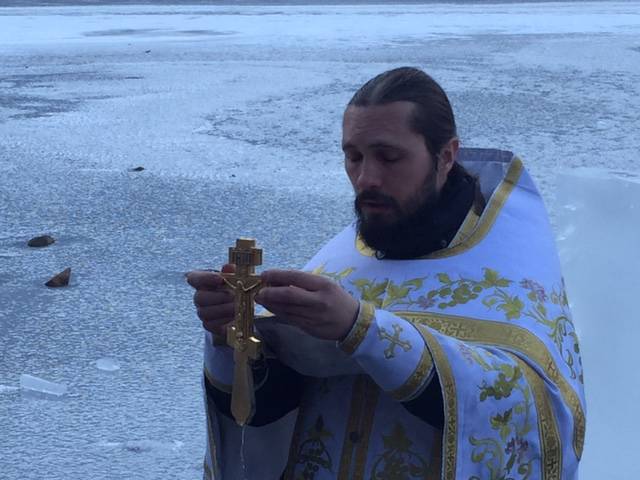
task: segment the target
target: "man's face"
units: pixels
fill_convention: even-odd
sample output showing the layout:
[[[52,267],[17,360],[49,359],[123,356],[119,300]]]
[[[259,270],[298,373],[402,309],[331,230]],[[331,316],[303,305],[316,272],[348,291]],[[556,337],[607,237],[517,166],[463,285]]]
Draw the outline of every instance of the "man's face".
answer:
[[[394,102],[385,105],[361,107],[349,106],[344,114],[342,147],[345,154],[345,168],[356,195],[356,207],[362,230],[382,230],[391,228],[414,214],[427,203],[433,203],[446,179],[446,174],[435,170],[435,161],[427,149],[423,136],[413,131],[409,125],[413,106],[410,102]]]

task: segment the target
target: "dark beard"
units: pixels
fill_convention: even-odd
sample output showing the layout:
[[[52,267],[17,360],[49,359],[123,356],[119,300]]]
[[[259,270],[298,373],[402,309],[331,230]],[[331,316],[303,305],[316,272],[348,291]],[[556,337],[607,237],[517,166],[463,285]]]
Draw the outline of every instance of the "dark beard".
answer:
[[[355,203],[358,233],[367,246],[375,250],[377,258],[396,259],[407,259],[418,258],[447,247],[456,234],[473,203],[476,190],[476,180],[464,171],[453,170],[450,175],[439,196],[435,186],[435,171],[426,178],[419,194],[409,202],[409,211],[403,211],[393,198],[374,191],[366,191],[357,196]],[[389,223],[378,220],[374,217],[367,219],[362,212],[361,203],[367,200],[375,201],[387,205],[395,211],[395,221]]]
[[[363,241],[371,248],[375,250],[378,257],[392,259],[406,259],[419,257],[443,247],[441,240],[438,236],[433,234],[437,232],[436,223],[439,197],[435,185],[435,171],[425,179],[419,195],[409,201],[409,211],[404,211],[393,198],[375,191],[366,191],[357,196],[355,203],[355,209],[357,217],[357,229]],[[372,218],[366,219],[360,206],[363,202],[368,200],[384,203],[394,210],[396,219],[392,222],[388,223]]]

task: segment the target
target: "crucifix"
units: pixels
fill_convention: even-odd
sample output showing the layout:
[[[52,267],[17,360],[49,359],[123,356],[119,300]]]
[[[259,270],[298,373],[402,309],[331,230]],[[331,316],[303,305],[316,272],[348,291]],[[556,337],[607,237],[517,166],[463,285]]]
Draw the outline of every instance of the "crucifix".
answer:
[[[236,265],[236,273],[222,273],[225,283],[234,292],[235,306],[235,315],[233,323],[228,326],[226,342],[234,351],[234,372],[232,390],[231,411],[237,423],[242,426],[249,422],[255,412],[255,397],[251,362],[259,358],[261,351],[261,341],[254,336],[254,299],[261,285],[260,276],[255,274],[255,267],[262,264],[262,250],[256,247],[255,239],[238,238],[235,247],[229,247],[229,263]]]

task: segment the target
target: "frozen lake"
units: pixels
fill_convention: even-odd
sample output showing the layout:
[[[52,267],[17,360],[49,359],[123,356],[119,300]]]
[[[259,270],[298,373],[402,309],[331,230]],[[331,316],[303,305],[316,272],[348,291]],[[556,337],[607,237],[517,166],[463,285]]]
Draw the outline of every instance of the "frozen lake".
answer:
[[[344,177],[339,143],[341,111],[355,89],[371,76],[386,69],[407,64],[422,67],[440,81],[452,100],[463,145],[510,149],[522,155],[550,206],[554,202],[558,172],[585,166],[640,173],[638,122],[640,107],[640,2],[553,3],[484,5],[334,6],[173,6],[160,1],[161,5],[107,6],[0,7],[0,476],[3,480],[54,479],[195,479],[200,477],[205,437],[200,384],[202,335],[182,273],[195,268],[220,266],[237,235],[255,236],[264,249],[266,267],[297,267],[352,218],[350,187]],[[65,397],[31,396],[16,389],[23,373],[68,385]],[[71,288],[50,291],[42,283],[68,266],[73,269]],[[27,249],[28,238],[48,232],[59,240],[47,249]],[[120,369],[99,369],[95,363],[106,356],[115,360]],[[127,171],[144,165],[144,172]]]

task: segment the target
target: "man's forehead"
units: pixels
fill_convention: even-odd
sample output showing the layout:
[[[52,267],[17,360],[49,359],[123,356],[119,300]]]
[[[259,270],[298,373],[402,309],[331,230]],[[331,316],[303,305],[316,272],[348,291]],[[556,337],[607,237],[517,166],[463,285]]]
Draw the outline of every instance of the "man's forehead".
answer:
[[[402,131],[408,132],[411,128],[410,120],[413,112],[414,103],[402,101],[380,105],[362,106],[349,106],[345,111],[343,121],[343,147],[347,147],[357,142],[367,140],[367,143],[386,144],[392,145],[397,142],[398,133]]]

